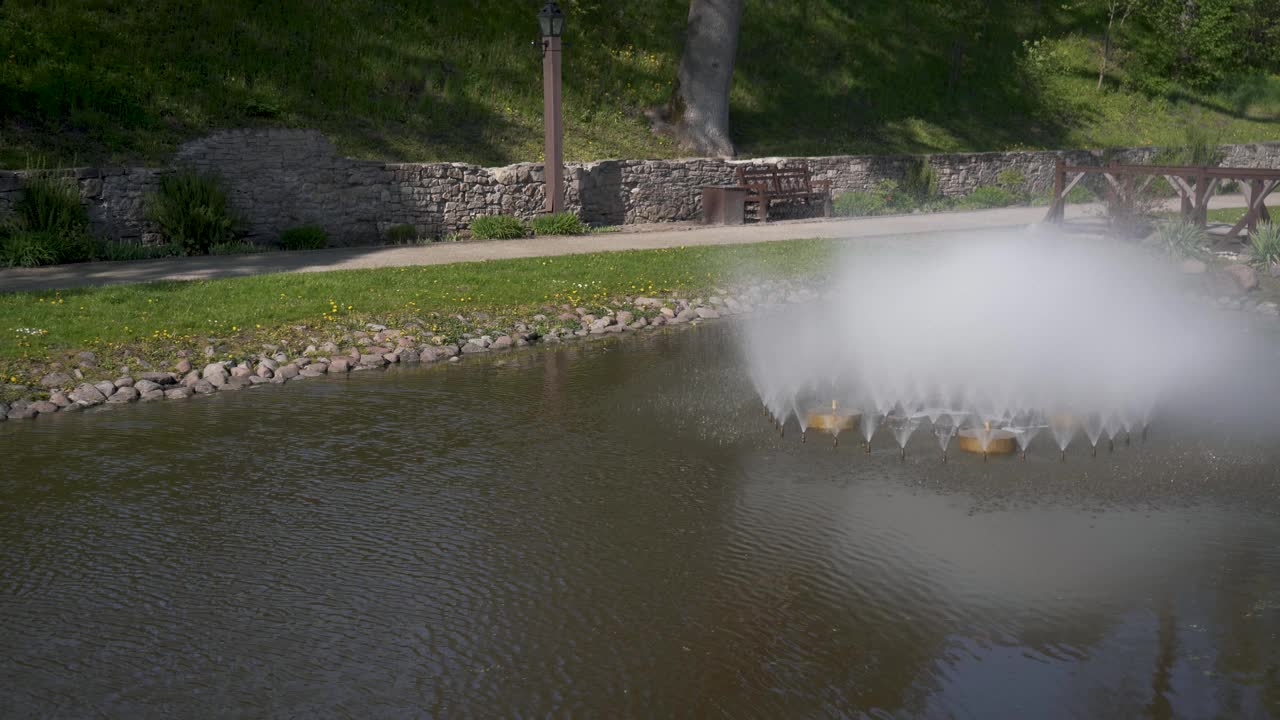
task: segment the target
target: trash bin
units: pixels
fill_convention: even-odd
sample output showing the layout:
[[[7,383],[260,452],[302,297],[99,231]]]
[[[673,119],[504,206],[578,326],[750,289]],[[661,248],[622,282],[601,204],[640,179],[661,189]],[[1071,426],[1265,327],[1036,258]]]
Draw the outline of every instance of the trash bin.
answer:
[[[744,205],[749,188],[731,185],[702,186],[702,224],[744,224]]]

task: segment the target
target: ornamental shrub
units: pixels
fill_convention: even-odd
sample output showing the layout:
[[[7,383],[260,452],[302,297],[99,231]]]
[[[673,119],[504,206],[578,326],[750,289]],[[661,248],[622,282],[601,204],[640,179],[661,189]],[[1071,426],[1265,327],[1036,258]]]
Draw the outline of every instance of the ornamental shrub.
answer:
[[[554,213],[535,216],[530,222],[531,229],[537,235],[578,235],[590,233],[590,227],[581,221],[576,213],[565,211],[564,212]]]
[[[327,232],[323,228],[313,225],[290,228],[280,235],[280,246],[286,250],[312,250],[326,247],[328,240]]]
[[[236,222],[230,209],[227,196],[215,178],[186,171],[162,177],[159,191],[149,197],[147,216],[157,224],[166,240],[179,247],[188,255],[206,255],[212,246],[225,244],[234,240]]]
[[[508,215],[479,216],[473,220],[470,226],[471,236],[476,239],[513,239],[523,237],[527,234],[526,225],[516,217]]]

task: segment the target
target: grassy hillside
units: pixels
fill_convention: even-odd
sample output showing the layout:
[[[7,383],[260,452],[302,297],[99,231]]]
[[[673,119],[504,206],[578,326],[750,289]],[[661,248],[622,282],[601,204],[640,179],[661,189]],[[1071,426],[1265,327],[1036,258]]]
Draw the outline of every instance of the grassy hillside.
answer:
[[[488,165],[539,159],[541,140],[540,62],[533,0],[4,0],[0,10],[0,165],[159,162],[179,143],[218,128],[263,125],[320,128],[351,156],[411,160],[464,160]],[[1095,89],[1101,2],[1042,3],[1031,0],[854,2],[850,0],[747,0],[732,105],[733,133],[744,155],[979,150],[1039,147],[1180,144],[1187,124],[1206,126],[1223,142],[1280,139],[1280,79],[1264,75],[1249,80],[1255,90],[1241,96],[1240,81],[1197,91],[1175,82],[1142,91],[1122,73],[1113,72],[1101,90]],[[686,0],[566,0],[565,76],[566,152],[568,159],[673,156],[678,150],[649,132],[644,111],[668,99],[688,6]]]

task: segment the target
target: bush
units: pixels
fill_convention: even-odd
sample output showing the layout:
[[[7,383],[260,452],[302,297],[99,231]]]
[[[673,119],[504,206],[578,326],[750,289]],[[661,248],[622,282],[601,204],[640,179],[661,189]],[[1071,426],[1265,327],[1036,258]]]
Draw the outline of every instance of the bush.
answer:
[[[22,196],[14,205],[15,220],[20,227],[33,231],[58,233],[67,235],[87,234],[88,216],[80,201],[79,192],[74,180],[68,177],[61,177],[48,172],[37,172],[24,179]]]
[[[936,172],[925,158],[913,157],[908,162],[901,187],[903,193],[917,203],[922,203],[938,195],[937,178]]]
[[[857,191],[838,194],[833,200],[833,208],[836,215],[841,216],[869,216],[882,215],[891,211],[886,205],[884,197],[875,192],[866,192]]]
[[[956,202],[956,207],[967,209],[977,209],[1003,207],[1017,204],[1021,201],[1010,191],[1000,186],[981,186]]]
[[[212,246],[231,242],[235,236],[235,220],[230,211],[227,197],[214,178],[189,172],[183,172],[162,177],[159,191],[149,197],[148,217],[160,227],[161,232],[169,242],[179,247],[188,255],[207,254]]]
[[[279,241],[282,248],[286,250],[312,250],[326,247],[328,240],[327,232],[319,226],[309,225],[289,229],[282,233]]]
[[[1179,219],[1163,221],[1157,224],[1156,232],[1160,242],[1166,251],[1175,256],[1188,256],[1196,254],[1200,249],[1207,237],[1204,229],[1193,223],[1189,223]]]
[[[110,261],[127,261],[151,259],[176,256],[181,254],[180,250],[171,244],[146,246],[134,243],[128,243],[116,241],[103,241],[98,243],[94,255],[96,259]]]
[[[470,226],[471,236],[476,239],[512,239],[526,236],[526,227],[518,218],[508,215],[479,216],[473,220]]]
[[[418,238],[418,232],[414,225],[407,223],[403,223],[388,228],[386,235],[387,241],[392,245],[412,244],[416,242]]]
[[[1030,193],[1028,189],[1026,176],[1022,171],[1015,169],[1008,169],[1000,173],[997,178],[997,186],[1008,192],[1014,200],[1013,204],[1024,204],[1030,201]]]
[[[255,254],[269,251],[267,247],[252,242],[244,241],[232,241],[211,245],[208,250],[208,255],[224,255]]]
[[[531,229],[537,235],[579,235],[589,233],[591,229],[575,213],[566,211],[555,213],[535,216],[530,222]]]
[[[1259,225],[1255,231],[1250,234],[1250,240],[1257,260],[1269,266],[1274,263],[1280,263],[1280,226],[1273,223],[1264,223]]]
[[[15,258],[20,257],[25,264],[40,259],[38,265],[86,261],[92,258],[96,248],[88,230],[89,223],[87,213],[81,204],[78,189],[73,179],[47,172],[38,172],[30,175],[23,182],[23,193],[16,203],[6,234],[21,235],[12,245]]]
[[[58,240],[56,233],[13,228],[6,231],[0,238],[0,264],[10,267],[34,267],[43,265],[56,264],[58,255],[56,248]]]
[[[872,190],[842,193],[833,198],[833,208],[836,214],[842,216],[869,216],[889,214],[910,211],[916,204],[913,199],[899,189],[899,185],[891,180],[882,180],[877,182]],[[931,202],[945,202],[940,197]]]

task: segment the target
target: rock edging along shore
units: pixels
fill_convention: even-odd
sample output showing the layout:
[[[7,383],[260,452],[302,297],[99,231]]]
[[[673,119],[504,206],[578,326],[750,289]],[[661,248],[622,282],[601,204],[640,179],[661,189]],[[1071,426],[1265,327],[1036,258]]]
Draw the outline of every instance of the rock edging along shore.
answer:
[[[496,334],[461,333],[456,341],[416,327],[392,328],[374,322],[344,334],[339,342],[329,340],[310,344],[299,352],[291,353],[269,343],[262,352],[218,362],[207,356],[198,362],[189,356],[176,358],[170,370],[123,374],[115,380],[88,381],[82,368],[55,368],[40,381],[47,390],[47,399],[32,397],[0,405],[0,421],[30,419],[44,415],[139,402],[186,399],[353,372],[384,369],[391,365],[454,362],[464,358],[538,344],[552,344],[630,334],[750,313],[757,309],[816,301],[818,293],[799,284],[773,281],[697,299],[630,297],[606,307],[589,308],[566,305],[543,308],[544,312],[512,324],[509,331]],[[93,368],[96,356],[85,351],[77,356],[84,368]],[[472,320],[484,320],[481,312]]]
[[[545,306],[540,313],[512,322],[502,331],[485,332],[490,317],[477,311],[469,318],[454,316],[468,328],[452,337],[425,330],[425,320],[411,320],[396,328],[370,321],[360,329],[346,328],[332,339],[321,340],[320,331],[306,336],[307,345],[300,352],[289,352],[283,344],[263,344],[262,351],[215,362],[215,347],[208,346],[199,362],[184,351],[171,365],[172,370],[131,373],[124,367],[115,380],[90,378],[100,374],[94,353],[82,352],[75,356],[80,367],[51,366],[40,382],[48,396],[30,396],[8,404],[0,402],[0,422],[111,405],[182,399],[404,364],[458,362],[462,358],[537,344],[553,344],[639,332],[745,314],[764,309],[819,300],[818,278],[765,281],[700,297],[626,297],[590,308],[569,305]],[[1266,317],[1280,317],[1280,304],[1261,293],[1255,271],[1233,254],[1216,259],[1234,264],[1213,268],[1198,259],[1175,261],[1183,274],[1201,278],[1187,289],[1221,310],[1252,312]]]

